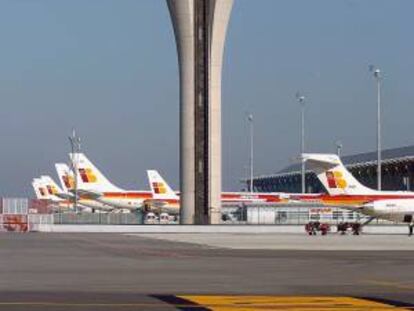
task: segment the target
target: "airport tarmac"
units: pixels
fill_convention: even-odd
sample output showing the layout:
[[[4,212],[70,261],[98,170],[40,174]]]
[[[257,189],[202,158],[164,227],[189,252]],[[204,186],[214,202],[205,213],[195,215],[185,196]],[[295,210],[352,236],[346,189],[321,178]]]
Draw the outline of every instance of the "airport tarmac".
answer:
[[[217,234],[211,233],[203,233],[191,234],[187,233],[171,234],[159,234],[146,233],[144,234],[132,234],[140,237],[165,240],[173,242],[179,242],[197,244],[220,248],[261,250],[298,250],[343,251],[414,251],[414,237],[408,237],[408,235],[389,235],[363,234],[358,236],[350,235],[341,235],[337,233],[325,235],[308,236],[304,233],[288,234],[263,233],[253,234],[247,234],[221,233]]]
[[[414,310],[414,250],[351,250],[321,250],[247,249],[260,236],[238,235],[222,238],[246,244],[246,248],[223,247],[188,242],[171,241],[148,235],[51,233],[15,234],[5,233],[0,235],[0,310],[211,310],[396,310],[390,305],[398,305],[398,309]],[[364,240],[351,236],[346,236],[340,242],[351,241],[356,245]],[[414,245],[414,238],[400,236],[392,242],[409,241]],[[287,235],[273,235],[274,239],[286,240]],[[314,238],[303,235],[303,241]],[[221,236],[214,236],[214,240],[219,240]],[[270,241],[270,236],[264,239]]]

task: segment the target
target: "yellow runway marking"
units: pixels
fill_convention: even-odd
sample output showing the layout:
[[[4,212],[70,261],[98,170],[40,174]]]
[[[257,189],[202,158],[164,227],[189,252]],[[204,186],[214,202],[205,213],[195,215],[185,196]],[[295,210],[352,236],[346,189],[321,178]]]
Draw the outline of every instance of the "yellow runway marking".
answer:
[[[138,303],[140,302],[134,303],[76,303],[54,302],[0,302],[0,306],[34,306],[55,307],[53,306],[60,307],[114,307],[118,308],[135,307],[158,308],[167,306],[167,304],[155,303]],[[184,305],[177,305],[177,307],[184,307]]]
[[[0,302],[0,307],[5,306],[11,307],[15,306],[60,307],[72,307],[75,309],[81,307],[88,307],[92,308],[105,307],[111,310],[127,308],[137,308],[137,310],[158,310],[169,306],[181,309],[221,311],[251,311],[255,310],[264,311],[276,310],[301,311],[308,311],[312,310],[323,311],[374,311],[411,310],[405,308],[393,306],[386,304],[357,298],[345,297],[311,297],[301,296],[299,297],[291,296],[213,296],[179,295],[181,296],[167,296],[173,299],[172,301],[163,303],[155,301],[146,303],[142,302],[120,303],[105,303],[101,302],[93,303],[86,303],[52,302],[43,301],[31,302]]]
[[[354,311],[379,310],[377,311],[400,310],[410,310],[385,304],[362,299],[347,297],[312,297],[276,296],[193,296],[176,296],[192,302],[209,310],[218,311],[241,311],[264,310],[278,310],[301,311],[305,310],[332,311],[343,310]]]

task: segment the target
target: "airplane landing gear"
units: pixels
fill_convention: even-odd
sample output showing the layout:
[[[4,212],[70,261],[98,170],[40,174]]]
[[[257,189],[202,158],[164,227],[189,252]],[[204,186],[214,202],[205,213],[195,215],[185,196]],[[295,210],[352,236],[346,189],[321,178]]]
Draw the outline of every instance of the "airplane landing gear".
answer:
[[[346,222],[344,223],[342,222],[337,225],[337,231],[342,235],[348,234],[347,233],[347,232],[351,231],[353,235],[360,235],[362,230],[362,226],[360,223],[356,222],[350,223],[352,222]]]
[[[317,232],[319,232],[324,236],[331,230],[330,225],[326,223],[321,223],[318,221],[314,222],[309,222],[309,223],[305,225],[305,230],[308,234],[309,235],[317,235]]]
[[[412,222],[408,225],[409,229],[409,235],[407,236],[412,236],[413,234],[414,227],[414,223]]]
[[[404,216],[403,222],[408,223],[409,232],[408,236],[412,236],[413,235],[414,223],[414,219],[413,215],[409,214],[405,215]]]

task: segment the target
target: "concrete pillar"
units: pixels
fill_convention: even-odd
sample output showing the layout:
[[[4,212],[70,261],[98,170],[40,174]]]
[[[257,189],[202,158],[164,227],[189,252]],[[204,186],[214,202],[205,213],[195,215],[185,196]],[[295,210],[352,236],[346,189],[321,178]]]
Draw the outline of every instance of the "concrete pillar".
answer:
[[[194,158],[194,150],[195,146],[194,137],[194,43],[194,27],[193,23],[194,17],[194,5],[193,1],[187,0],[181,0],[173,1],[167,1],[172,19],[176,40],[179,66],[180,86],[180,192],[180,203],[181,207],[180,212],[180,218],[181,224],[193,224],[195,211],[194,200],[194,189],[195,185],[194,172],[195,167]]]
[[[213,224],[219,223],[221,216],[221,80],[223,53],[227,27],[233,3],[233,0],[167,0],[168,7],[171,15],[176,39],[179,63],[180,81],[180,179],[181,201],[181,224],[202,224],[207,222]],[[207,48],[201,52],[198,40],[202,37]],[[207,79],[206,88],[200,88],[200,80],[203,76]],[[196,12],[200,13],[200,7],[205,11],[204,18],[196,18]],[[200,58],[205,56],[209,57],[204,67]],[[200,105],[207,105],[205,112],[200,114]],[[199,24],[201,19],[205,26],[205,32],[199,32],[204,28]],[[205,150],[205,158],[200,157],[200,150]],[[203,217],[208,210],[208,218],[206,222]],[[206,136],[202,137],[203,129]],[[200,122],[205,122],[203,126]]]
[[[221,202],[222,180],[221,175],[222,169],[221,152],[221,117],[222,75],[223,55],[228,24],[233,4],[233,0],[215,0],[214,14],[212,17],[211,24],[210,63],[210,153],[210,200],[210,223],[215,224],[220,223],[221,217]]]

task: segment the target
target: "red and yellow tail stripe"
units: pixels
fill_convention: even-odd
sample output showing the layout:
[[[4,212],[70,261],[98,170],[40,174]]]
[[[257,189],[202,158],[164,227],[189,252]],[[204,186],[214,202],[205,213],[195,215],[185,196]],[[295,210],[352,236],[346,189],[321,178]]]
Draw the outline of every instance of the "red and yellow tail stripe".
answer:
[[[97,178],[95,174],[92,169],[88,168],[80,168],[79,171],[80,177],[81,175],[82,182],[87,183],[93,183],[97,182]]]

